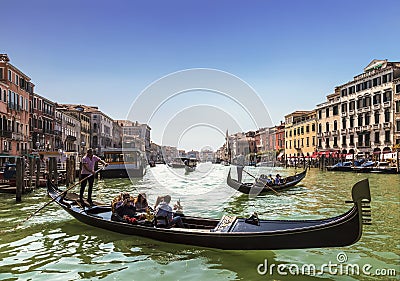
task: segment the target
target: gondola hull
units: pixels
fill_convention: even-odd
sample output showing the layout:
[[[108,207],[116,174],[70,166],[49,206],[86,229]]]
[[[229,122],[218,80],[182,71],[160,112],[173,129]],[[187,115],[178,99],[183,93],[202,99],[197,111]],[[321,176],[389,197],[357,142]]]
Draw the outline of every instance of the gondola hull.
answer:
[[[266,250],[312,248],[329,247],[341,247],[351,245],[360,239],[362,232],[362,199],[370,201],[368,181],[364,180],[353,187],[353,206],[348,212],[336,217],[318,220],[301,220],[297,221],[281,220],[260,220],[258,225],[252,224],[241,218],[233,220],[222,229],[220,220],[182,216],[182,220],[187,228],[158,228],[151,226],[129,224],[111,219],[111,208],[107,206],[97,206],[90,208],[83,208],[66,198],[62,199],[62,193],[48,182],[48,192],[55,202],[75,218],[85,224],[119,233],[145,237],[165,242],[230,250]]]
[[[306,175],[306,168],[304,171],[296,175],[285,178],[286,180],[285,184],[275,185],[270,186],[265,183],[260,181],[255,183],[243,183],[231,178],[231,170],[229,170],[227,180],[227,184],[231,187],[243,193],[248,194],[254,194],[256,195],[280,191],[292,187],[298,184]]]

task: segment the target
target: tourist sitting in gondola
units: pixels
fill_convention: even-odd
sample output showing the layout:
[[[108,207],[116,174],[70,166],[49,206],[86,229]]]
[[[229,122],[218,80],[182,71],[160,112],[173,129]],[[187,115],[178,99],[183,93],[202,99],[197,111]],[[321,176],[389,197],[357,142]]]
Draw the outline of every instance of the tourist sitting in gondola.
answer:
[[[157,198],[155,210],[156,224],[157,227],[162,227],[166,228],[175,226],[178,227],[184,227],[180,216],[176,215],[173,214],[173,210],[171,206],[169,204],[171,200],[171,196],[169,195],[165,195],[167,196],[159,197]]]
[[[134,203],[134,198],[129,195],[129,193],[121,193],[121,194],[114,198],[112,202],[112,215],[113,215],[115,219],[120,220],[126,221],[130,223],[136,223],[136,220],[137,221],[135,217],[136,213],[136,209]]]
[[[277,173],[275,180],[275,185],[280,185],[282,183],[281,180],[281,176],[278,174]]]
[[[135,198],[134,203],[136,210],[136,212],[141,213],[147,212],[147,210],[149,207],[146,197],[146,194],[144,193],[139,193],[137,197]]]

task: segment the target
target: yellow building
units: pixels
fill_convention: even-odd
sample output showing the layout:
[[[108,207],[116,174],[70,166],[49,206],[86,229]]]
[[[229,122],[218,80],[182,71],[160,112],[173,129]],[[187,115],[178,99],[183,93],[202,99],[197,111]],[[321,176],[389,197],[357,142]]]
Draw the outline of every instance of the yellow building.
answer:
[[[285,158],[288,159],[292,158],[297,157],[303,158],[304,157],[308,158],[312,156],[316,150],[316,113],[315,109],[310,111],[296,111],[285,116]]]

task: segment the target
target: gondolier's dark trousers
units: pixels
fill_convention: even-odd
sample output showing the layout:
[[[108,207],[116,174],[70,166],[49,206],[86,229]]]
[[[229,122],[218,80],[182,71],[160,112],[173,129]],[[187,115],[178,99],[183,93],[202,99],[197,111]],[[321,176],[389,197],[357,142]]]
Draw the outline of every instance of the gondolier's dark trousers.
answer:
[[[94,174],[87,179],[81,182],[80,195],[80,199],[83,199],[83,196],[85,188],[87,184],[87,182],[89,183],[88,192],[88,201],[91,201],[92,192],[94,180]],[[81,180],[89,176],[91,174],[81,174],[80,176],[80,180]]]

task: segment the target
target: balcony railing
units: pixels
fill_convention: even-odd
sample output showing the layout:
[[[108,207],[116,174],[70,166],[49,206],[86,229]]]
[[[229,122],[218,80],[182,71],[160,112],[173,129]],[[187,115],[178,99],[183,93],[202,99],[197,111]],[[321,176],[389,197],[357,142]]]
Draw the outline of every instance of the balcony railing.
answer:
[[[331,132],[329,131],[325,132],[324,133],[324,137],[329,137],[331,134]]]
[[[14,133],[13,131],[12,135],[12,139],[14,140],[18,140],[17,141],[23,140],[23,137],[21,133]]]
[[[339,135],[339,131],[338,130],[334,130],[330,133],[332,133],[332,136],[338,136]]]
[[[348,128],[347,131],[348,129],[348,133],[353,133],[354,132],[354,128]]]
[[[8,138],[12,138],[12,132],[10,131],[3,130],[1,131],[0,132],[0,137]]]
[[[359,127],[355,127],[355,132],[361,132],[362,128],[361,126],[357,126]]]
[[[391,102],[389,101],[387,101],[383,103],[383,107],[386,108],[390,107],[391,106]]]
[[[362,131],[369,131],[370,130],[370,126],[369,125],[365,125],[363,126],[362,127]]]
[[[380,124],[373,124],[372,127],[373,130],[379,130],[380,128]]]
[[[354,115],[354,110],[349,110],[349,115]]]
[[[386,122],[384,123],[383,124],[383,128],[386,129],[390,129],[391,127],[391,122]]]
[[[347,111],[342,111],[341,114],[342,117],[346,117],[347,115]]]
[[[347,129],[341,129],[341,134],[344,135],[347,133]]]
[[[374,110],[379,110],[381,105],[379,104],[374,104],[373,107]]]

